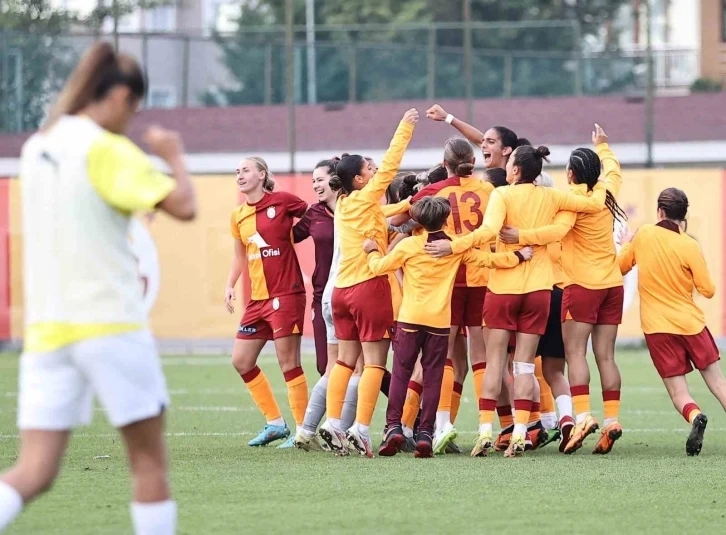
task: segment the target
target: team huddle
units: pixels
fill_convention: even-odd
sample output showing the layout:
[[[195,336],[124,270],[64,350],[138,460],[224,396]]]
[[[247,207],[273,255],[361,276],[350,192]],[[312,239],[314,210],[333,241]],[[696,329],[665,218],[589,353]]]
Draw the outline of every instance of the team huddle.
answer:
[[[559,451],[569,455],[582,447],[587,437],[600,430],[592,453],[607,455],[624,432],[619,422],[621,379],[615,356],[615,342],[623,311],[623,278],[637,263],[642,325],[652,360],[675,406],[692,427],[685,446],[688,456],[700,453],[707,419],[690,395],[684,376],[695,367],[726,409],[726,384],[718,364],[719,353],[692,295],[694,288],[709,299],[715,291],[698,244],[685,232],[688,201],[684,192],[670,187],[657,197],[658,224],[644,226],[636,233],[614,232],[615,222],[626,223],[627,217],[616,201],[622,182],[620,166],[600,125],[592,133],[593,147],[573,150],[567,168],[570,192],[559,191],[542,168],[550,153],[500,125],[483,132],[434,106],[426,112],[429,119],[448,123],[465,135],[447,140],[441,164],[419,175],[398,172],[419,117],[415,108],[406,112],[379,167],[371,158],[349,154],[317,164],[312,178],[319,202],[311,206],[288,192],[276,192],[267,164],[257,157],[241,161],[236,180],[247,200],[233,212],[231,226],[236,248],[224,298],[231,313],[235,287],[246,255],[252,287],[251,300],[240,322],[232,360],[268,424],[248,445],[263,446],[284,439],[279,448],[323,449],[342,456],[354,451],[371,458],[375,454],[369,429],[380,392],[388,398],[385,429],[378,456],[412,451],[417,458],[462,451],[454,442],[464,380],[471,366],[479,409],[479,432],[471,456],[484,456],[495,450],[510,458],[559,440]],[[303,280],[293,244],[312,237],[315,245],[312,315],[319,378],[310,395],[300,360],[300,338],[306,305]],[[274,340],[297,430],[292,435],[257,359],[266,340]],[[604,419],[601,425],[591,413],[587,343],[592,345],[602,387]],[[476,178],[474,145],[482,147],[484,175]],[[392,373],[386,369],[389,347],[393,348]],[[496,413],[501,431],[493,434]]]

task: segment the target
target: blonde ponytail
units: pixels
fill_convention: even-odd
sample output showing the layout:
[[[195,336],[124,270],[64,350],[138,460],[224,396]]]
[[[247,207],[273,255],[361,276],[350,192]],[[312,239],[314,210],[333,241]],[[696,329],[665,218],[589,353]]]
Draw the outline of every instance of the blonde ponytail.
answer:
[[[273,192],[274,188],[276,184],[273,174],[269,171],[269,167],[266,161],[259,157],[253,156],[246,159],[254,163],[258,171],[265,174],[265,177],[263,181],[263,190],[269,192]]]

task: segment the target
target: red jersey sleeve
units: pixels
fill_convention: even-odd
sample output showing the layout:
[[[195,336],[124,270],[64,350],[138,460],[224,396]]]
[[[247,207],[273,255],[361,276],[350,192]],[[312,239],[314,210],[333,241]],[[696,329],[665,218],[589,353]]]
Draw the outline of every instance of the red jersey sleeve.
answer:
[[[458,177],[453,177],[446,179],[427,186],[414,195],[411,200],[411,204],[413,204],[419,200],[425,197],[430,196],[435,196],[443,189],[449,186],[458,185],[459,183]]]
[[[308,204],[306,202],[295,195],[288,193],[284,192],[284,198],[286,207],[288,213],[294,217],[298,218],[302,218],[308,209]]]

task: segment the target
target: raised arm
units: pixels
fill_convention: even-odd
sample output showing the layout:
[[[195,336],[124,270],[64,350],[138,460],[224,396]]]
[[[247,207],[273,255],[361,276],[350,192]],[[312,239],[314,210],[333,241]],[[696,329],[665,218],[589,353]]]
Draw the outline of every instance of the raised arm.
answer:
[[[706,298],[711,299],[715,293],[715,286],[711,278],[702,252],[699,245],[693,240],[692,245],[689,249],[688,266],[693,277],[694,286],[699,293]]]
[[[388,218],[393,217],[399,215],[406,215],[404,222],[409,219],[408,214],[411,206],[410,199],[405,199],[397,203],[393,204],[382,205],[381,209],[385,217]]]
[[[416,123],[418,122],[418,111],[414,108],[406,112],[398,127],[384,156],[382,163],[378,170],[368,183],[360,190],[360,195],[365,197],[372,202],[378,202],[395,177],[399,169],[405,151],[412,137]]]
[[[602,165],[602,173],[604,177],[601,181],[614,197],[617,197],[622,185],[622,177],[620,164],[615,155],[608,145],[608,137],[599,125],[595,123],[595,129],[592,134],[592,142],[599,157]]]
[[[476,128],[463,121],[452,116],[451,125],[455,128],[473,144],[474,144],[480,147],[484,139],[484,134]],[[434,120],[434,121],[445,122],[449,114],[439,105],[435,104],[426,113],[427,118]]]

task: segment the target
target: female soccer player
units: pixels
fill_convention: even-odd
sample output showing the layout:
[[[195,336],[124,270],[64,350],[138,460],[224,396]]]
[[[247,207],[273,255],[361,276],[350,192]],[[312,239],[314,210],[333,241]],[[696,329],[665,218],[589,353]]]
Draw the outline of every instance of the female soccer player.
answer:
[[[372,445],[368,432],[385,369],[389,342],[385,337],[393,325],[393,309],[390,284],[386,276],[377,277],[370,271],[362,245],[365,238],[374,239],[382,251],[388,248],[388,226],[380,204],[380,199],[395,176],[418,119],[418,112],[413,109],[406,112],[377,173],[373,174],[370,164],[362,156],[350,155],[342,158],[337,167],[337,174],[342,183],[344,194],[339,198],[335,214],[335,224],[340,236],[341,256],[339,269],[332,298],[334,324],[339,344],[339,359],[331,372],[328,388],[327,407],[328,418],[320,430],[321,437],[333,451],[342,453],[345,449],[340,421],[346,388],[362,349],[365,365],[360,382],[356,422],[347,432],[348,441],[361,455],[372,456]]]
[[[266,419],[266,425],[258,435],[249,442],[249,446],[262,446],[290,436],[290,431],[282,416],[268,380],[257,364],[259,354],[268,340],[273,340],[279,363],[287,384],[290,407],[298,429],[302,426],[308,399],[307,383],[301,364],[300,348],[305,308],[305,290],[301,272],[292,241],[293,218],[302,218],[308,209],[306,202],[287,192],[273,192],[274,183],[265,160],[253,156],[241,161],[237,170],[237,183],[241,192],[247,196],[245,202],[234,210],[231,216],[231,232],[234,239],[234,254],[225,289],[225,304],[229,313],[234,313],[235,286],[241,274],[246,254],[251,287],[251,299],[244,312],[233,348],[232,363],[246,384],[255,403]],[[278,447],[287,448],[294,446],[292,437]]]
[[[603,167],[605,176],[603,182],[607,190],[606,206],[595,214],[560,214],[554,224],[544,229],[533,229],[521,232],[517,244],[543,244],[561,240],[563,244],[562,259],[567,281],[563,296],[561,317],[570,386],[576,417],[576,424],[569,434],[567,424],[563,428],[564,453],[572,453],[581,447],[585,438],[599,428],[590,411],[589,383],[590,375],[586,355],[588,340],[592,334],[592,345],[601,379],[605,418],[604,427],[593,453],[608,454],[623,432],[618,420],[621,382],[620,372],[613,358],[618,326],[622,319],[624,293],[622,276],[618,267],[613,232],[615,218],[624,221],[627,217],[615,200],[622,183],[619,163],[607,144],[608,137],[597,123],[591,138],[597,152],[587,149],[577,149],[571,154],[567,169],[572,192],[578,195],[588,195],[597,182]]]
[[[516,333],[516,346],[514,359],[515,427],[506,455],[513,456],[523,454],[530,411],[535,390],[534,361],[537,344],[546,327],[552,284],[552,268],[546,248],[536,248],[531,262],[509,269],[496,269],[491,272],[484,311],[484,320],[489,329],[488,372],[485,376],[483,398],[480,402],[481,417],[480,434],[471,456],[485,455],[492,448],[492,426],[494,411],[501,387],[501,381],[507,362],[507,347],[511,332]],[[534,148],[528,145],[516,148],[507,165],[507,179],[512,186],[496,190],[492,193],[482,226],[469,235],[450,242],[442,241],[427,244],[427,249],[433,254],[440,256],[487,244],[495,238],[504,224],[517,227],[534,228],[551,223],[559,210],[597,212],[604,206],[605,190],[599,186],[593,198],[581,197],[551,188],[536,187],[533,183],[542,171],[542,163],[549,154],[548,147]],[[511,250],[510,246],[500,244],[497,250]]]
[[[176,219],[191,220],[196,216],[195,195],[183,161],[183,147],[177,133],[154,127],[145,134],[150,149],[169,164],[174,180],[156,171],[149,159],[124,135],[146,93],[146,82],[141,67],[129,56],[115,53],[110,44],[97,42],[85,53],[57,99],[43,128],[29,139],[23,147],[20,167],[24,244],[25,349],[20,362],[18,409],[20,448],[17,464],[0,478],[0,531],[10,524],[25,505],[50,488],[58,473],[72,430],[91,421],[93,395],[98,397],[112,425],[119,429],[125,443],[133,482],[133,500],[131,511],[135,533],[169,535],[176,532],[176,503],[170,499],[163,413],[170,400],[155,342],[149,330],[136,263],[127,235],[132,213],[161,209]]]
[[[705,321],[704,313],[695,303],[693,297],[694,289],[708,299],[714,295],[715,289],[698,243],[686,233],[689,202],[685,193],[677,188],[668,188],[660,193],[657,200],[658,224],[642,226],[629,243],[624,245],[618,257],[619,267],[625,275],[637,264],[641,323],[653,364],[661,377],[675,408],[693,426],[686,442],[686,452],[688,456],[698,455],[701,451],[707,419],[691,396],[685,376],[695,368],[699,370],[708,388],[726,410],[726,383],[719,364],[719,352]]]

